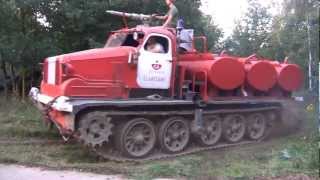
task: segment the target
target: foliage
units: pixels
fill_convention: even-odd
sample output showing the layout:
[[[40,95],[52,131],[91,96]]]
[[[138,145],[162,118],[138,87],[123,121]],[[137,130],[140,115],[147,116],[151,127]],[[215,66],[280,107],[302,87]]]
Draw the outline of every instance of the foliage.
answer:
[[[314,84],[317,84],[318,80],[317,81],[318,72],[317,74],[318,69],[316,68],[319,61],[319,20],[318,22],[319,14],[319,5],[316,1],[312,0],[306,1],[286,0],[284,3],[284,9],[283,13],[278,17],[280,21],[275,22],[274,35],[278,37],[278,39],[275,44],[281,47],[279,53],[289,57],[290,60],[298,64],[307,72],[308,68],[308,61],[309,59],[308,54],[310,50],[312,60],[311,67]],[[310,47],[309,49],[308,42],[308,25],[310,28]],[[309,77],[306,74],[305,77]]]
[[[242,56],[248,56],[253,53],[257,52],[263,48],[264,44],[269,37],[270,28],[271,20],[272,20],[271,16],[268,12],[266,7],[262,7],[257,0],[249,0],[249,6],[248,11],[244,17],[239,21],[238,21],[236,26],[231,37],[232,38],[227,39],[225,43],[225,48],[235,55]]]
[[[237,25],[233,32],[232,36],[227,39],[224,43],[224,48],[234,55],[248,56],[251,54],[256,53],[263,57],[270,59],[275,59],[281,61],[288,57],[291,62],[299,64],[304,70],[306,78],[307,76],[309,55],[308,57],[309,50],[313,59],[311,67],[317,67],[319,56],[319,23],[318,19],[319,15],[319,3],[315,0],[302,1],[296,0],[285,0],[283,3],[282,12],[274,17],[271,17],[266,8],[259,4],[257,0],[248,0],[249,4],[249,9],[245,16],[237,22]],[[318,68],[312,68],[312,74],[316,83],[317,72]],[[308,47],[308,25],[310,28],[310,38],[311,48]]]
[[[39,70],[38,65],[40,60],[51,54],[55,54],[57,48],[53,46],[53,39],[49,38],[49,31],[39,22],[39,16],[38,1],[33,0],[19,1],[9,0],[11,1],[1,0],[0,12],[4,15],[0,17],[0,22],[2,25],[0,28],[1,35],[0,42],[0,60],[2,65],[1,67],[5,78],[9,78],[10,75],[12,89],[18,94],[20,90],[23,98],[24,97],[25,85],[25,79],[32,79],[29,81],[33,81],[35,71]],[[17,87],[21,86],[21,90]],[[10,69],[10,74],[8,70],[8,69]]]

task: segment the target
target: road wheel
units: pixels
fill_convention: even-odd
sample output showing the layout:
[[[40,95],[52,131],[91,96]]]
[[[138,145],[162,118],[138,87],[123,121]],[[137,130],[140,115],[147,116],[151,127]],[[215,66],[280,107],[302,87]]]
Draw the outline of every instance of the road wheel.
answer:
[[[240,141],[243,137],[245,133],[246,125],[244,116],[239,114],[230,114],[225,117],[223,121],[223,136],[225,140],[231,143],[235,143]]]
[[[212,115],[214,116],[210,116],[204,117],[203,122],[203,131],[199,137],[200,140],[199,141],[202,146],[211,146],[217,143],[219,140],[222,134],[222,123],[221,118],[217,115]]]
[[[122,127],[119,134],[120,135],[118,140],[120,143],[120,148],[121,152],[125,154],[127,156],[135,158],[139,158],[143,157],[147,155],[151,152],[155,145],[156,141],[156,134],[155,130],[154,125],[151,121],[143,118],[136,118],[125,123]]]
[[[267,127],[266,117],[261,113],[255,113],[251,115],[249,115],[247,123],[247,128],[246,135],[249,139],[253,140],[257,140],[263,137],[265,133]]]
[[[174,117],[168,119],[162,123],[159,132],[159,139],[162,150],[163,150],[168,153],[176,153],[182,151],[188,144],[190,137],[190,128],[188,123],[184,118],[180,117]]]

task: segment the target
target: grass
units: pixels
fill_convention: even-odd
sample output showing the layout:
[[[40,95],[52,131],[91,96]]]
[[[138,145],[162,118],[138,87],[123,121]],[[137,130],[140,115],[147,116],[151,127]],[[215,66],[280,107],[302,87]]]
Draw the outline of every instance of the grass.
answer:
[[[151,179],[157,177],[167,178],[171,177],[193,179],[211,179],[214,177],[232,177],[236,179],[248,179],[248,177],[267,176],[278,176],[301,173],[316,177],[318,176],[319,162],[319,154],[318,147],[320,139],[316,128],[315,116],[315,112],[309,112],[306,121],[308,122],[307,130],[301,133],[275,139],[269,140],[260,144],[210,151],[182,157],[165,160],[152,161],[143,163],[119,163],[102,160],[76,143],[72,142],[67,144],[62,143],[43,145],[10,145],[2,146],[0,143],[0,163],[15,163],[36,166],[40,166],[55,169],[74,169],[107,174],[124,174],[135,179]],[[14,138],[17,141],[31,139],[60,140],[59,134],[55,131],[48,132],[42,124],[40,114],[29,102],[21,103],[16,100],[12,100],[8,101],[0,100],[0,139],[10,139]],[[285,149],[291,157],[284,158],[283,153]]]
[[[48,132],[45,127],[42,121],[41,113],[29,102],[21,102],[16,99],[12,99],[8,100],[0,97],[0,139],[13,138],[21,139],[24,138],[33,138],[40,137],[38,138],[49,137],[54,137],[58,138],[57,134],[52,132]]]
[[[312,176],[318,176],[319,161],[319,155],[313,142],[304,143],[299,137],[289,137],[276,140],[276,142],[267,142],[262,145],[252,145],[244,147],[237,147],[227,151],[221,150],[205,152],[197,155],[179,158],[173,161],[169,162],[166,161],[147,164],[143,172],[138,172],[139,176],[133,176],[139,179],[150,179],[156,177],[187,177],[191,179],[197,179],[201,177],[204,179],[210,177],[228,177],[243,178],[261,176],[278,176],[290,174],[298,174],[302,173]],[[281,151],[285,149],[289,149],[289,153],[292,157],[289,159],[283,159]],[[267,146],[273,146],[271,148]]]
[[[200,156],[194,155],[188,155],[190,156],[180,157],[175,159],[151,162],[144,164],[142,168],[130,175],[135,179],[150,179],[158,177],[164,178],[177,177],[182,177],[195,178],[200,176],[200,165],[203,160],[204,159]]]

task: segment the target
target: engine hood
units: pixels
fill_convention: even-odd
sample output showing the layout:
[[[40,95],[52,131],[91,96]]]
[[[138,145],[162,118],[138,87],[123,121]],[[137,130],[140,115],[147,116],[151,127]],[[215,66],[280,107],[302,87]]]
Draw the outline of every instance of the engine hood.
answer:
[[[117,59],[120,57],[128,57],[128,56],[130,52],[135,50],[137,48],[131,47],[114,47],[110,48],[101,48],[93,49],[82,51],[66,54],[60,56],[64,61],[68,61],[73,60],[71,61],[78,60],[105,59]]]

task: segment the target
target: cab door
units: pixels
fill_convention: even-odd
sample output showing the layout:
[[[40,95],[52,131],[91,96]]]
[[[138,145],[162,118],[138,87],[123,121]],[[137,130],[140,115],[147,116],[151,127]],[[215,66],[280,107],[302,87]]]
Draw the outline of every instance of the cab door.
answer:
[[[172,59],[173,61],[172,52],[172,44],[169,38],[163,35],[159,34],[150,34],[145,40],[139,51],[140,55],[138,61],[137,79],[137,83],[141,88],[152,89],[169,89],[171,80],[172,68]],[[148,42],[150,38],[154,38],[158,44],[160,44],[163,48],[163,52],[152,52],[148,51]]]

